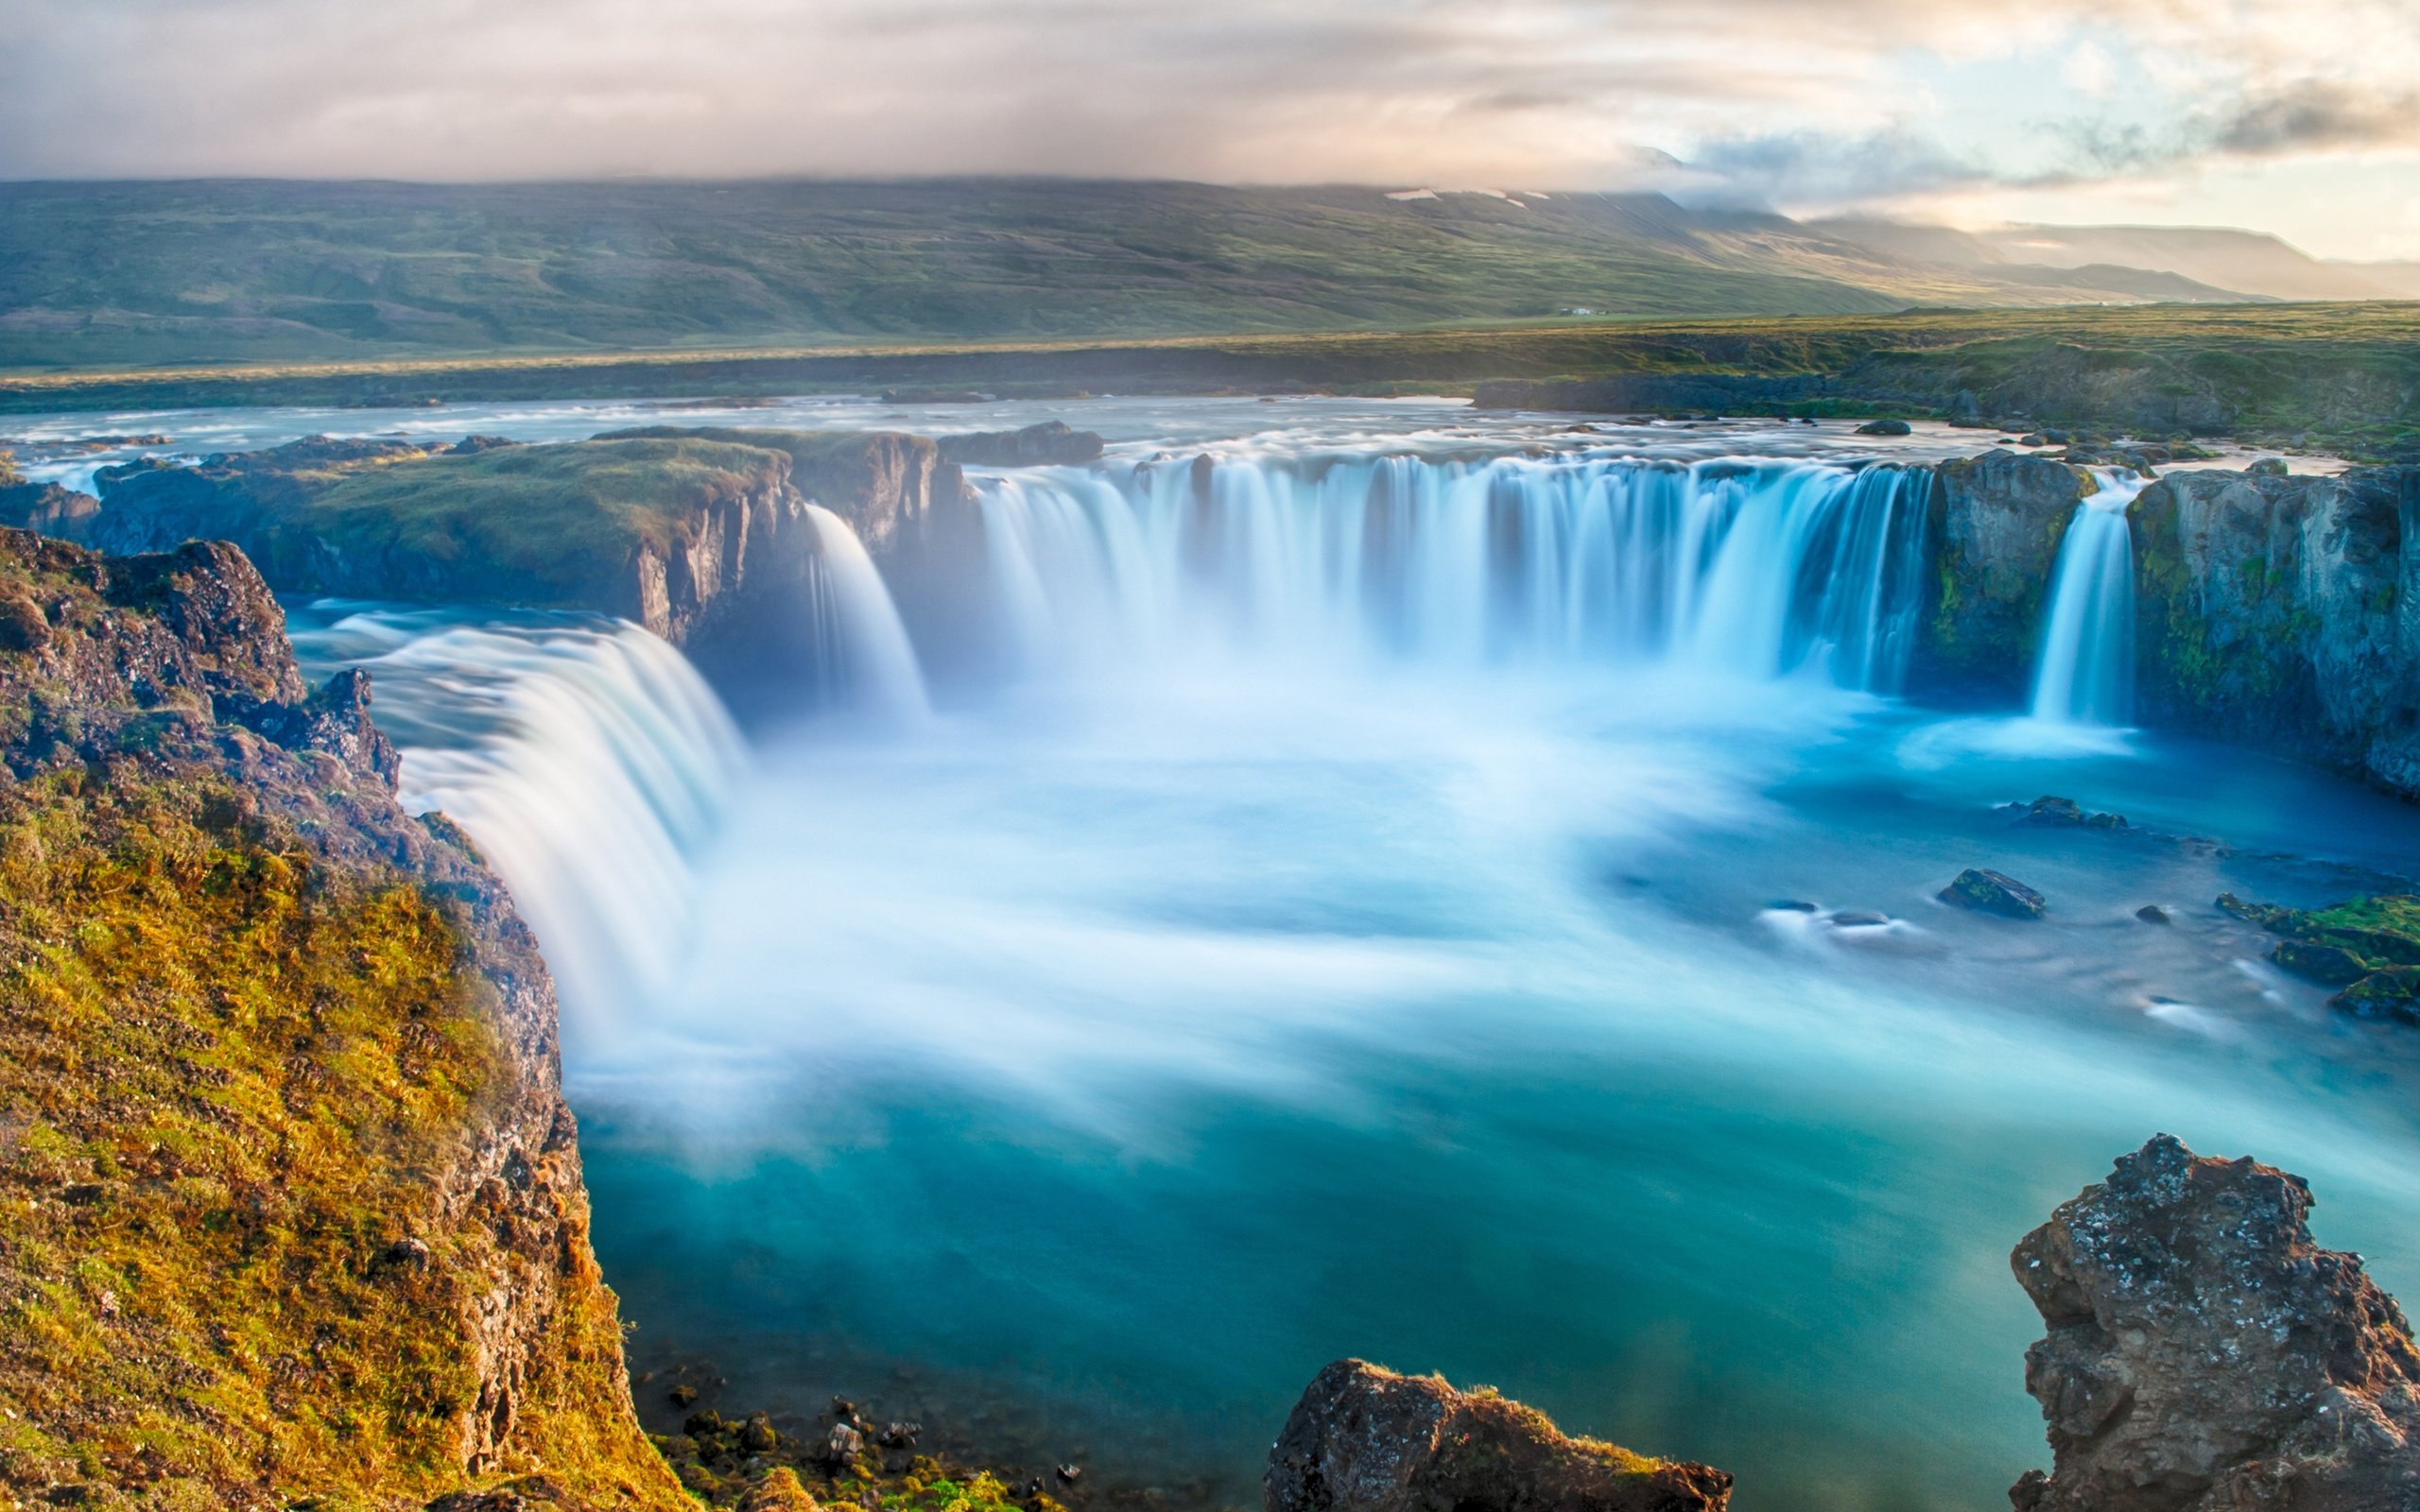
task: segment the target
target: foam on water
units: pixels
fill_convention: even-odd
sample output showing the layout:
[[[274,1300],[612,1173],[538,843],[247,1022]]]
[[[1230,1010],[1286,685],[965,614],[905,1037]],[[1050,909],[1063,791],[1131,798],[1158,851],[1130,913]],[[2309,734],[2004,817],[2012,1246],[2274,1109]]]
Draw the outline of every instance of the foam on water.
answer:
[[[632,1319],[641,1369],[706,1352],[745,1404],[812,1409],[836,1390],[927,1422],[970,1422],[1038,1465],[1092,1446],[1095,1474],[1245,1505],[1270,1433],[1317,1366],[1348,1352],[1503,1385],[1582,1429],[1738,1470],[1741,1511],[1987,1505],[2041,1450],[2019,1361],[2038,1325],[2005,1268],[2015,1237],[2155,1128],[2303,1170],[2325,1194],[2324,1238],[2366,1252],[2387,1284],[2420,1291],[2413,1057],[2292,981],[2235,964],[2257,945],[2206,902],[2224,889],[2303,902],[2353,866],[2420,853],[2411,814],[2307,771],[2061,719],[1937,718],[1893,702],[1920,584],[1922,512],[1902,473],[1822,459],[1651,460],[1608,450],[1533,457],[1248,444],[1182,459],[979,475],[988,555],[961,592],[992,613],[1004,684],[876,731],[793,729],[741,764],[720,715],[670,652],[625,627],[384,613],[336,619],[320,654],[372,664],[419,801],[441,803],[495,853],[583,1017],[566,1051],[604,1261]],[[1997,807],[2048,790],[2234,849],[2014,827]],[[2052,899],[2050,919],[2024,926],[1948,908],[1934,894],[1966,865],[2007,868]],[[835,677],[905,688],[901,643],[876,633]]]

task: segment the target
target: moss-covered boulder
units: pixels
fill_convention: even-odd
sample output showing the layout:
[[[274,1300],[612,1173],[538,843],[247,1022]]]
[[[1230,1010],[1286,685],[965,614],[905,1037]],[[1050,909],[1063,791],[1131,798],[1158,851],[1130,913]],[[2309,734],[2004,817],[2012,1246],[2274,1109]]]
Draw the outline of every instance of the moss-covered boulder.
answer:
[[[2220,897],[2219,907],[2282,936],[2270,956],[2281,968],[2320,985],[2343,988],[2331,999],[2331,1005],[2358,1017],[2420,1023],[2420,896],[2390,895],[2357,899],[2324,909],[2303,910],[2245,902],[2230,894]]]
[[[559,1094],[552,988],[510,901],[452,825],[408,817],[394,801],[392,751],[367,723],[362,680],[311,694],[299,679],[268,587],[232,547],[195,544],[167,557],[112,559],[17,531],[0,531],[0,594],[33,607],[44,634],[0,651],[0,1487],[60,1505],[392,1507],[542,1474],[562,1506],[678,1508],[682,1498],[631,1414],[614,1305],[590,1254],[574,1124]]]

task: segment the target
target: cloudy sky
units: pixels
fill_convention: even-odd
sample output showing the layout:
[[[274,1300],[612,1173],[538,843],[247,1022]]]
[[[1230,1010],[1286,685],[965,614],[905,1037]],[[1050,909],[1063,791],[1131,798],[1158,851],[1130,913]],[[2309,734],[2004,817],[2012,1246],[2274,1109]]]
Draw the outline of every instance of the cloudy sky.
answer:
[[[1808,212],[1858,208],[1965,224],[2010,220],[2235,224],[2273,231],[2326,257],[2420,257],[2420,0],[0,0],[0,178],[225,174],[480,179],[622,175],[873,175],[998,171],[1547,189],[1651,185]]]

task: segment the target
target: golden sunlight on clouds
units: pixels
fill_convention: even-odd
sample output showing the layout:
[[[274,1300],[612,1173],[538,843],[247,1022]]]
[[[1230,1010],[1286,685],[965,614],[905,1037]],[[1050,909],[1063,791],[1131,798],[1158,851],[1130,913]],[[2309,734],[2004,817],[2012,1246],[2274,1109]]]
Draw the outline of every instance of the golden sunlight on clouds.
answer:
[[[2420,8],[2379,0],[2051,0],[2021,10],[1945,0],[692,0],[677,8],[634,0],[397,0],[369,8],[302,0],[19,0],[18,43],[0,61],[0,176],[258,173],[432,178],[1041,172],[1266,181],[1516,182],[1549,187],[1661,186],[1813,210],[1857,207],[2001,218],[2084,201],[2127,214],[2191,218],[2215,184],[2264,185],[2272,224],[2351,256],[2407,245],[2420,125]],[[2366,165],[2377,187],[2356,207],[2322,207],[2294,187],[2312,162]]]

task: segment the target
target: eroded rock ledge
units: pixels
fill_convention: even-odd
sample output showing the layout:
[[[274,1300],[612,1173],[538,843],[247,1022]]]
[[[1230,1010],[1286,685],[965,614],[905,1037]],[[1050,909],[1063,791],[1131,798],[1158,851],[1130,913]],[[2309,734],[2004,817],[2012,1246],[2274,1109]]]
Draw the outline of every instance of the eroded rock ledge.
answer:
[[[2019,1512],[2412,1512],[2420,1497],[2420,1352],[2397,1304],[2364,1275],[2360,1256],[2319,1248],[2306,1223],[2314,1199],[2302,1178],[2248,1160],[2204,1159],[2163,1134],[2118,1161],[2109,1178],[2067,1202],[2015,1247],[2011,1263],[2048,1330],[2026,1355],[2026,1387],[2042,1404],[2054,1461],[2050,1472],[2029,1471],[2010,1493]]]

